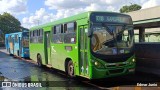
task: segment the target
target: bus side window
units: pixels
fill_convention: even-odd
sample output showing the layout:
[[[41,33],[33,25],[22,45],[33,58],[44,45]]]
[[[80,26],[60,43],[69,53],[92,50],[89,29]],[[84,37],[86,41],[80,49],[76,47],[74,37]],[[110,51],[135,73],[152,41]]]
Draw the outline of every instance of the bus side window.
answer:
[[[30,43],[32,43],[32,38],[33,36],[32,31],[30,31]]]
[[[56,34],[56,26],[54,26],[53,31],[54,34]]]
[[[39,29],[39,34],[38,39],[38,43],[43,43],[43,29]]]
[[[35,29],[33,32],[33,38],[35,35]]]
[[[38,41],[39,35],[39,30],[36,30],[36,36],[37,34],[36,39],[36,43],[40,42]]]
[[[40,36],[41,29],[37,30],[39,31],[38,36]]]
[[[52,34],[53,32],[52,37],[52,42],[57,43],[63,43],[63,25],[56,25],[58,26],[54,26],[52,29]]]
[[[33,39],[33,43],[37,43],[37,30],[34,30],[33,33],[34,33],[33,36],[34,34]]]
[[[9,35],[9,42],[11,42],[11,35]]]
[[[63,33],[63,25],[61,25],[61,33]]]
[[[67,24],[64,24],[64,33],[67,33]]]
[[[40,36],[43,36],[43,29],[40,29]]]
[[[18,43],[18,34],[16,34],[15,37],[15,43]]]
[[[64,25],[64,32],[65,30],[64,39],[64,43],[76,43],[76,29],[77,27],[76,22],[70,22],[72,23],[68,23]]]

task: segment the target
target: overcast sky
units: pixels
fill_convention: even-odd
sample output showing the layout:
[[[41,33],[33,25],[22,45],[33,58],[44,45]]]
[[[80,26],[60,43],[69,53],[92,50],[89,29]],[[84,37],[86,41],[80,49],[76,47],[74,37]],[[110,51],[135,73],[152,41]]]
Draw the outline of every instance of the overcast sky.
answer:
[[[119,12],[119,9],[124,5],[128,5],[136,3],[137,4],[141,5],[143,9],[160,5],[160,0],[0,0],[0,14],[2,14],[4,12],[8,12],[15,16],[15,17],[20,20],[23,27],[29,28],[36,25],[41,24],[52,21],[62,18],[66,17],[79,13],[87,11],[99,10],[104,11],[112,11]]]

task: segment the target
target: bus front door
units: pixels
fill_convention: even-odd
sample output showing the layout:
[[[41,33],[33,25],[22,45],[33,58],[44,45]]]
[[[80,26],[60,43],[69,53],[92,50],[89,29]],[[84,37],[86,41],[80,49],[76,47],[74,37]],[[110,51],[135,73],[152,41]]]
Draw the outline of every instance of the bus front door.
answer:
[[[50,64],[51,66],[51,61],[50,54],[51,56],[50,49],[50,31],[46,31],[48,32],[45,32],[45,36],[44,45],[45,49],[44,47],[45,55],[46,64]]]
[[[83,76],[87,76],[85,77],[89,76],[88,60],[88,50],[87,52],[88,46],[88,41],[89,43],[87,36],[88,29],[88,25],[84,25],[79,27],[80,35],[80,40],[79,38],[80,42],[79,40],[80,45],[79,43],[80,47],[79,46],[80,50],[80,54],[78,55],[80,55],[79,59],[79,63],[80,67],[79,66],[80,75]]]

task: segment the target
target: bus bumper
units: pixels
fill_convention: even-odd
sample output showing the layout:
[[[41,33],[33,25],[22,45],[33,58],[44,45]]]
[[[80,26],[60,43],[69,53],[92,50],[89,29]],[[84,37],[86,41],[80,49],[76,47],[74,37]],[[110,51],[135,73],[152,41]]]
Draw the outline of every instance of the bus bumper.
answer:
[[[25,58],[29,58],[30,57],[29,54],[24,54],[23,57]]]
[[[92,79],[96,79],[105,78],[119,76],[129,74],[134,74],[135,70],[135,64],[133,64],[133,65],[125,67],[121,67],[117,68],[119,67],[115,68],[110,68],[106,69],[108,68],[103,69],[99,69],[95,67],[92,67]]]

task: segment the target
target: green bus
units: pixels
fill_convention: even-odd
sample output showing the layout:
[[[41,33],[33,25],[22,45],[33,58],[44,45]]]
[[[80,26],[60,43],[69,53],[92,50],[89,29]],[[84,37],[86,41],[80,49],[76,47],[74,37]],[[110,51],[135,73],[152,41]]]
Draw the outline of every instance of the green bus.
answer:
[[[96,79],[116,76],[123,75],[131,73],[134,73],[135,69],[134,40],[133,24],[130,16],[125,14],[110,12],[90,11],[76,15],[66,18],[45,24],[44,25],[36,26],[30,29],[30,42],[29,46],[30,50],[30,58],[36,61],[39,66],[45,65],[49,65],[54,68],[66,72],[70,77],[79,76],[84,77],[90,79]]]

